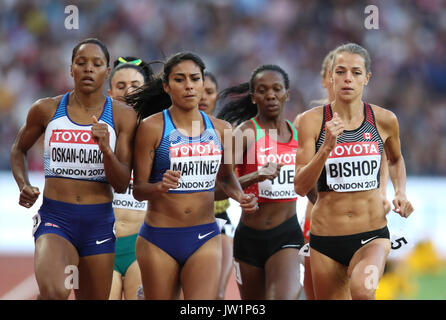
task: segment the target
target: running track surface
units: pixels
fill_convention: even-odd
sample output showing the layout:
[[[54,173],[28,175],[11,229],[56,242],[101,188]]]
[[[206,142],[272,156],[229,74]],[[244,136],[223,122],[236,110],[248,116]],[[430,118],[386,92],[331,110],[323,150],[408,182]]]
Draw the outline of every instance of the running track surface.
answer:
[[[34,265],[33,256],[12,256],[0,255],[0,300],[32,300],[36,299],[38,293],[38,289],[34,273]],[[225,299],[230,300],[240,300],[237,284],[233,273],[228,284]],[[70,299],[74,298],[74,294],[70,294]]]

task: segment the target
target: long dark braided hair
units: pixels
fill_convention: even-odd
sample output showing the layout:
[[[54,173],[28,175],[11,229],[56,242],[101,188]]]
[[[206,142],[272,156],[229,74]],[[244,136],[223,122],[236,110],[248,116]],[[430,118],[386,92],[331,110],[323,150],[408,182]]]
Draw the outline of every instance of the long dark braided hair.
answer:
[[[199,56],[190,52],[180,52],[168,58],[166,62],[158,61],[151,62],[159,62],[164,63],[163,72],[157,77],[155,77],[136,90],[130,95],[126,96],[126,103],[134,108],[138,115],[138,119],[141,120],[149,116],[162,111],[170,107],[172,103],[170,96],[164,91],[163,84],[164,83],[168,84],[170,74],[173,67],[182,62],[188,60],[192,61],[200,68],[203,80],[204,76],[205,64]]]

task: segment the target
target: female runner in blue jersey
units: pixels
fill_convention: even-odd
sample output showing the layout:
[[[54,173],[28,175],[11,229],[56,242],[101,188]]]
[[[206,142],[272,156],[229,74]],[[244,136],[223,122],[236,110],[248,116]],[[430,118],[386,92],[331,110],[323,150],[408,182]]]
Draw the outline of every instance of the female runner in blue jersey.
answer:
[[[29,182],[26,161],[27,152],[40,136],[44,134],[44,153],[45,185],[43,193],[43,203],[36,216],[33,233],[35,240],[35,273],[41,299],[67,299],[73,286],[77,299],[108,299],[112,279],[115,245],[115,238],[113,230],[114,220],[112,205],[113,189],[118,192],[124,192],[129,184],[132,154],[132,142],[136,127],[136,112],[121,102],[103,96],[103,85],[110,72],[108,50],[100,40],[90,38],[81,42],[73,49],[71,71],[74,82],[74,90],[60,96],[41,99],[34,103],[29,112],[25,124],[20,130],[11,150],[11,168],[20,191],[19,204],[27,208],[34,204],[41,192]]]
[[[248,212],[255,212],[257,208],[256,198],[252,195],[245,195],[232,171],[232,161],[223,164],[225,128],[230,139],[232,135],[231,127],[227,122],[208,116],[197,108],[202,95],[205,64],[197,55],[190,53],[178,53],[167,60],[164,66],[162,78],[148,83],[126,100],[137,109],[142,120],[136,134],[135,142],[134,175],[134,197],[138,200],[150,200],[150,206],[136,242],[136,255],[141,271],[143,287],[146,299],[178,299],[181,287],[185,299],[216,299],[221,270],[221,248],[220,229],[216,222],[213,210],[214,196],[214,188],[217,181],[229,196],[239,202],[242,208]]]
[[[304,113],[298,120],[300,138],[296,158],[295,191],[301,195],[306,194],[316,183],[318,192],[318,197],[312,211],[310,231],[310,259],[315,299],[374,299],[377,285],[383,272],[390,245],[385,208],[380,188],[380,170],[383,151],[388,156],[389,172],[395,192],[394,211],[406,218],[413,212],[413,208],[406,195],[406,176],[404,160],[401,152],[398,119],[391,111],[362,101],[363,89],[370,79],[370,57],[367,51],[357,44],[347,44],[337,48],[334,53],[330,71],[335,96],[334,101],[324,106],[316,107]]]

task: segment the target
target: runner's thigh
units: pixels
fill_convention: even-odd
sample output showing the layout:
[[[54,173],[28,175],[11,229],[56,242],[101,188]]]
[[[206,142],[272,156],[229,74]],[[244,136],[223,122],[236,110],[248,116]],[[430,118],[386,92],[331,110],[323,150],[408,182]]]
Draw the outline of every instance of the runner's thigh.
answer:
[[[184,266],[181,272],[181,281],[185,300],[194,299],[216,299],[221,272],[222,257],[221,236],[214,236],[214,237],[205,242],[202,246],[189,257]]]
[[[65,299],[69,296],[71,289],[69,276],[74,268],[78,265],[79,259],[76,249],[68,240],[58,235],[48,233],[40,236],[35,243],[35,255],[34,255],[36,279],[40,290],[40,297],[44,299]]]
[[[136,241],[136,249],[135,251],[139,267],[141,271],[141,277],[145,298],[146,300],[157,299],[178,299],[179,293],[179,275],[180,269],[178,263],[169,255],[164,251],[155,245],[141,237],[139,235]]]

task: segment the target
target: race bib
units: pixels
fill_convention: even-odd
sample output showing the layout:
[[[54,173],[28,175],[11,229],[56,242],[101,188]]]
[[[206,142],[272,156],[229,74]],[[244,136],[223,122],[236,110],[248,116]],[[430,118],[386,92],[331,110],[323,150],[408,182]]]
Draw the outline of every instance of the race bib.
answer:
[[[309,243],[307,243],[300,249],[298,254],[305,257],[309,257],[310,255],[310,250]]]
[[[410,250],[413,245],[413,244],[407,236],[400,230],[401,231],[391,232],[390,240],[391,244],[391,249],[388,256],[390,258],[400,258],[402,254],[403,255]]]
[[[205,191],[214,188],[218,171],[221,161],[222,151],[220,147],[211,142],[209,143],[194,143],[177,145],[172,142],[169,149],[170,153],[170,170],[175,171],[180,171],[181,174],[179,182],[178,188],[169,190],[174,191]]]
[[[103,180],[105,175],[103,160],[103,155],[93,138],[90,130],[69,130],[57,129],[52,131],[49,141],[49,147],[50,154],[46,155],[49,157],[49,169],[53,175],[78,179],[99,180]]]
[[[258,166],[258,171],[260,171],[262,167],[268,163],[283,164],[277,177],[272,180],[267,179],[258,183],[258,193],[259,197],[270,199],[288,199],[297,198],[297,195],[294,190],[295,160],[296,156],[294,148],[292,152],[286,152],[278,153],[276,147],[271,147],[265,148],[259,147],[259,152],[257,156]]]
[[[41,218],[39,213],[35,214],[37,215],[34,215],[32,219],[33,219],[32,236],[34,236],[34,235],[41,223]]]
[[[125,193],[122,194],[118,193],[114,193],[113,206],[113,208],[124,209],[136,210],[141,211],[146,211],[147,207],[147,201],[139,201],[133,198],[133,183],[131,182]]]
[[[243,284],[242,278],[241,274],[240,265],[237,261],[234,261],[234,275],[237,282],[238,283],[241,285]]]
[[[296,198],[297,196],[294,190],[294,183],[295,165],[284,165],[281,169],[279,175],[275,179],[271,180],[267,179],[263,181],[258,183],[258,193],[260,197],[271,199],[285,199]],[[259,166],[257,170],[259,170],[263,167]]]
[[[216,218],[216,222],[218,226],[220,231],[222,231],[227,221],[227,220],[220,218]]]
[[[335,149],[331,151],[329,156],[325,164],[326,174],[326,181],[329,188],[334,191],[340,192],[363,191],[378,188],[378,172],[380,168],[381,158],[377,142],[373,141],[369,142],[340,143],[336,145]]]

